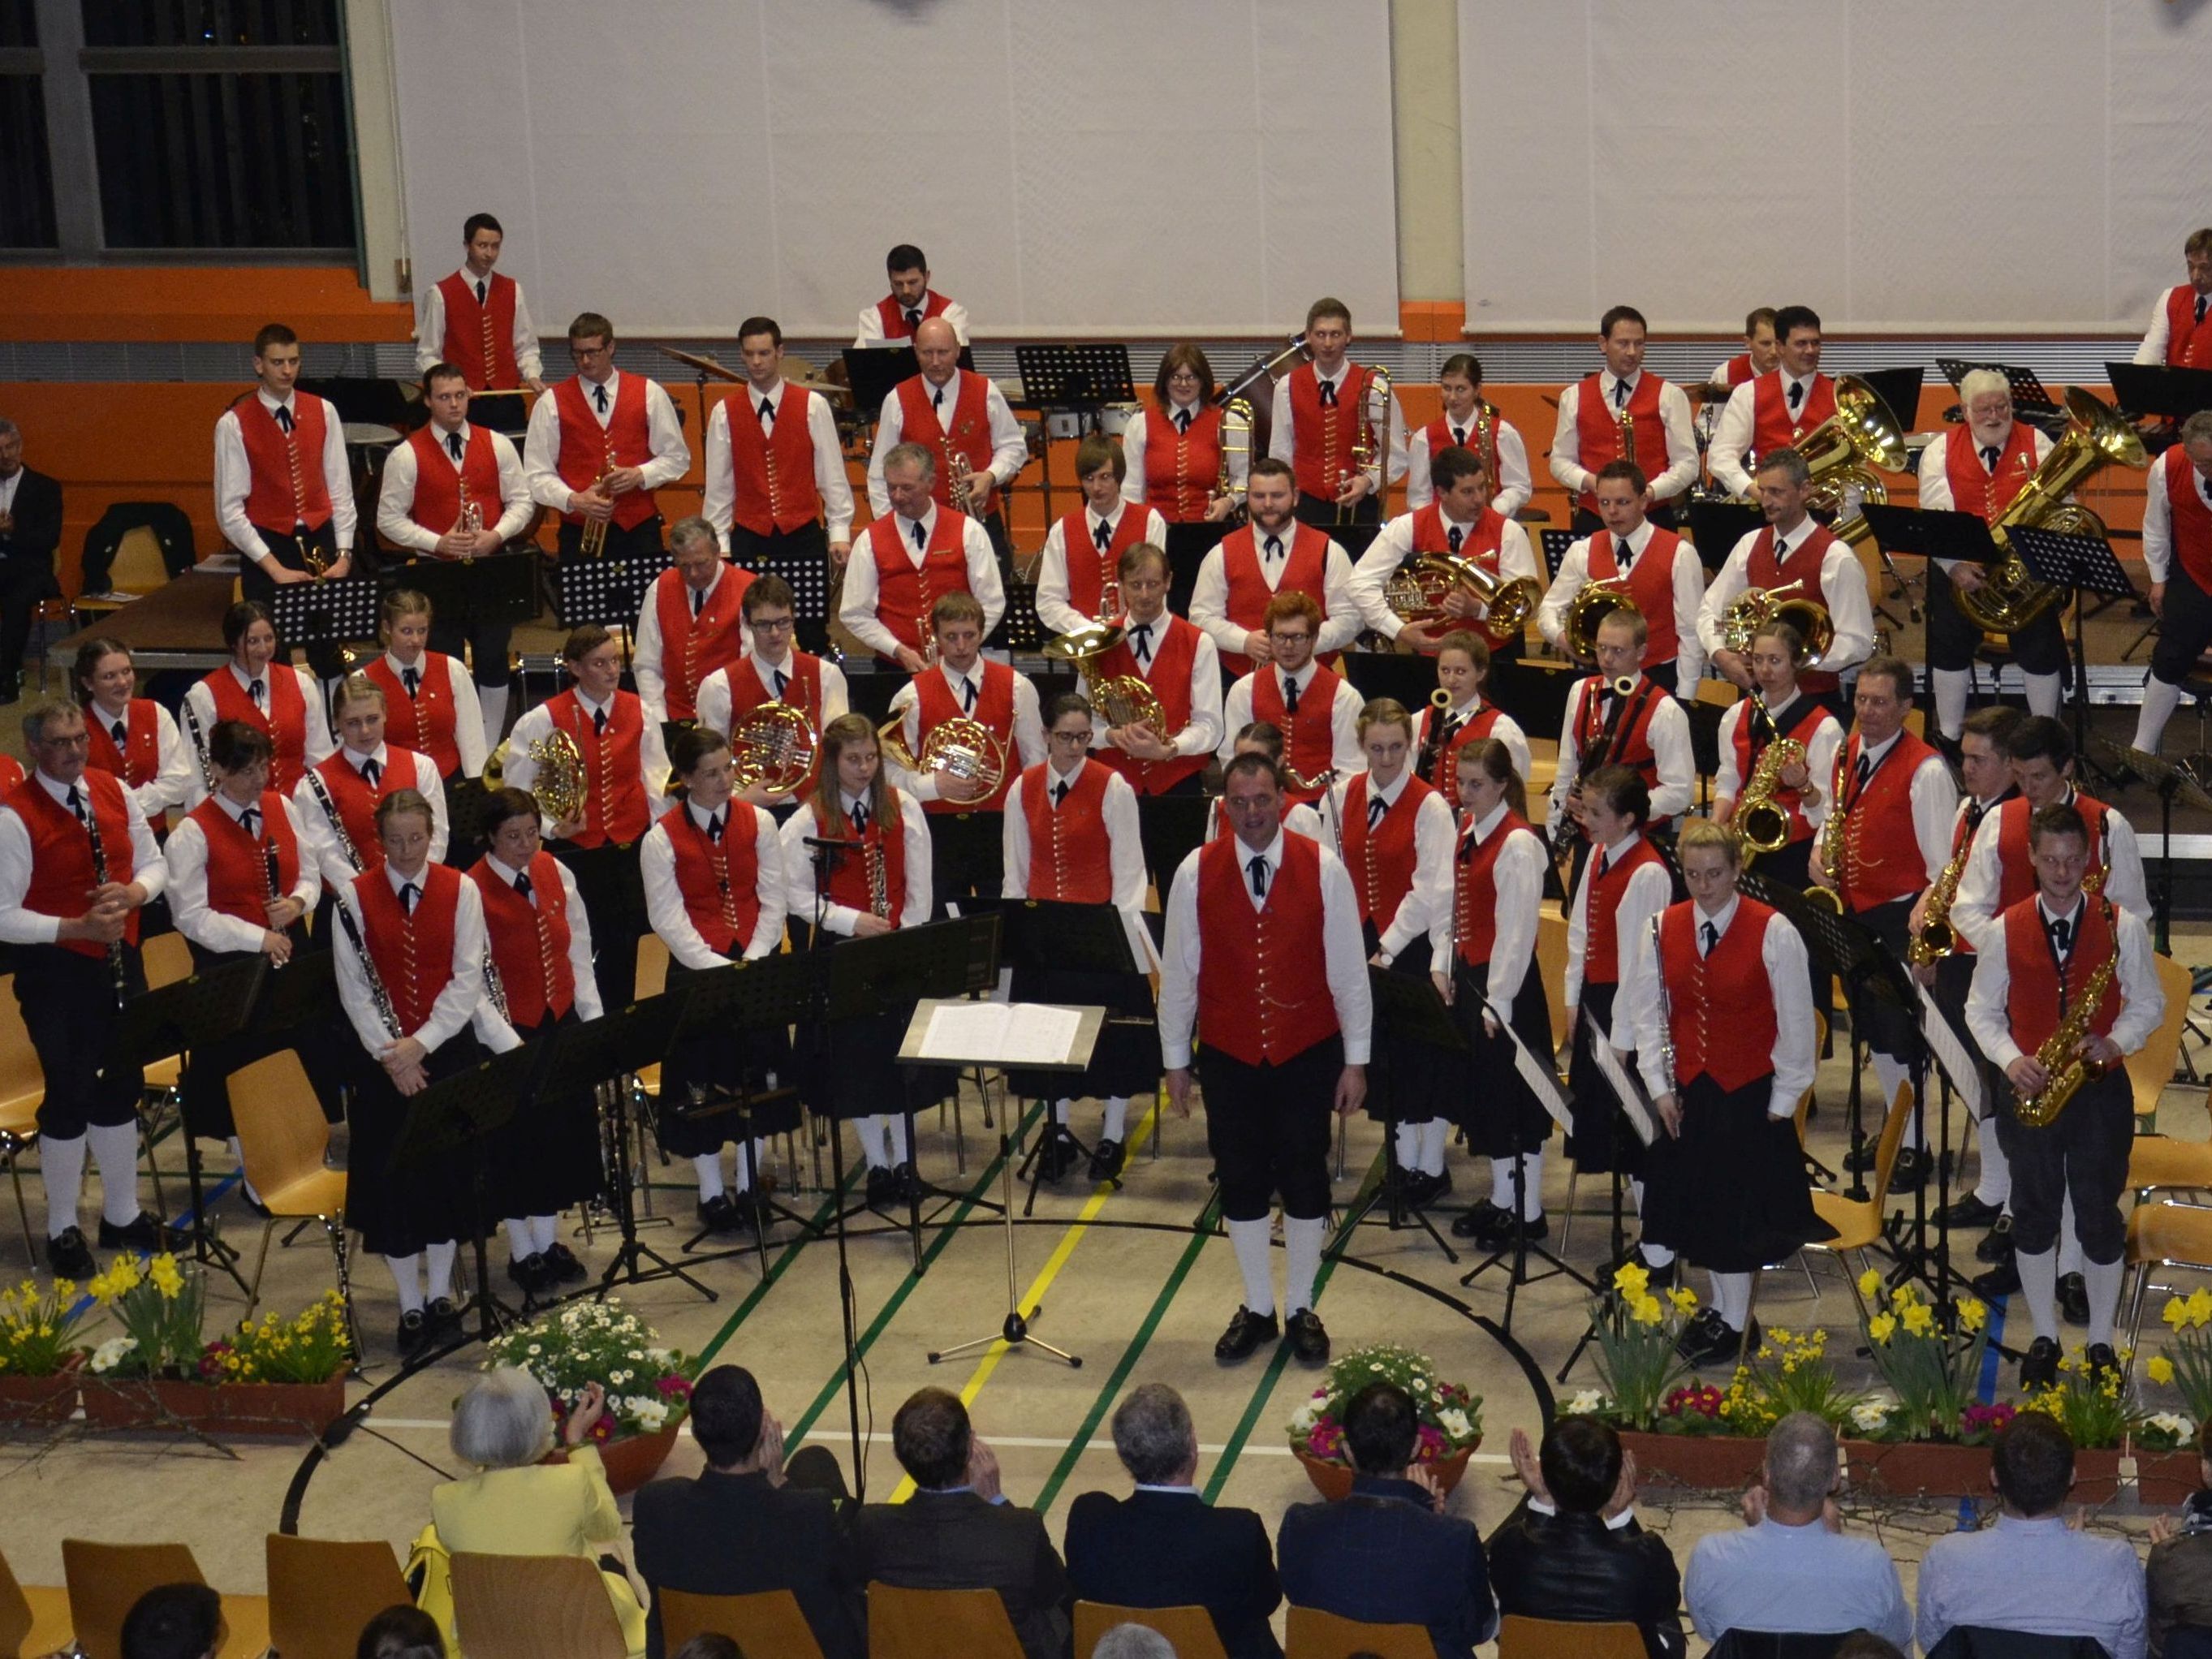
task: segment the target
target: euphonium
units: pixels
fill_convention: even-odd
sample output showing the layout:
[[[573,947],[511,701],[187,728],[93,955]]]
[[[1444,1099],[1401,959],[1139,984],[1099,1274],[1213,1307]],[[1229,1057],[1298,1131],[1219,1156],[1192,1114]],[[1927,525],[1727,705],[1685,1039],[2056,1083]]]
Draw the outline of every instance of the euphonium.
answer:
[[[1778,737],[1769,743],[1736,805],[1733,823],[1748,848],[1757,854],[1771,854],[1783,848],[1789,841],[1790,822],[1788,812],[1772,799],[1780,787],[1780,774],[1784,767],[1802,763],[1806,756],[1803,745],[1796,739]]]
[[[1244,398],[1233,398],[1224,405],[1217,437],[1220,458],[1216,494],[1237,499],[1240,511],[1243,491],[1236,481],[1237,472],[1249,468],[1255,414],[1253,404]]]
[[[973,718],[960,716],[941,722],[931,731],[918,757],[908,751],[903,738],[903,715],[896,715],[878,728],[878,744],[886,759],[915,774],[940,772],[959,780],[980,781],[984,787],[976,799],[988,799],[1006,776],[1007,757],[1005,747],[990,728]]]
[[[756,707],[737,722],[731,734],[733,781],[738,790],[760,782],[774,793],[786,793],[799,787],[812,769],[817,742],[811,721],[804,709],[789,703],[769,701]]]
[[[1563,641],[1571,656],[1579,661],[1590,662],[1595,660],[1595,635],[1599,624],[1615,610],[1641,617],[1641,609],[1630,592],[1624,579],[1616,578],[1607,580],[1589,582],[1573,596],[1567,605],[1563,624]]]
[[[2045,1087],[2033,1094],[2015,1097],[2014,1112],[2018,1120],[2027,1127],[2039,1127],[2051,1124],[2085,1084],[2105,1072],[2105,1066],[2076,1053],[2111,986],[2119,958],[2116,938],[2112,954],[2094,970],[2087,987],[2034,1055],[2049,1077]]]
[[[2106,465],[2118,464],[2138,471],[2148,467],[2148,455],[2138,434],[2118,412],[2081,387],[2071,387],[2064,394],[2072,422],[2026,484],[1990,526],[1991,538],[2007,556],[2002,563],[1986,570],[1982,586],[1973,591],[1954,589],[1958,608],[1971,622],[1987,631],[2008,633],[2024,628],[2063,597],[2063,590],[2035,580],[2011,545],[2009,532],[2021,527],[2106,539],[2106,526],[2098,514],[2064,498]]]
[[[1875,471],[1902,472],[1908,470],[1903,427],[1877,392],[1857,376],[1842,375],[1835,382],[1836,412],[1794,444],[1812,474],[1813,489],[1807,505],[1814,511],[1842,514],[1849,494],[1856,491],[1863,503],[1887,504],[1887,488]],[[1831,527],[1833,535],[1854,545],[1872,533],[1863,514],[1854,510],[1845,518],[1840,516]]]
[[[1385,583],[1384,599],[1395,614],[1407,623],[1433,620],[1444,615],[1444,602],[1455,587],[1468,587],[1485,605],[1485,626],[1503,634],[1518,634],[1542,599],[1542,590],[1530,579],[1495,573],[1462,556],[1437,553],[1419,555],[1413,562],[1393,573]]]
[[[573,735],[556,725],[544,736],[531,741],[526,752],[538,770],[531,790],[541,815],[554,824],[580,820],[585,812],[588,778],[583,755]],[[484,763],[483,780],[488,790],[502,787],[511,740],[502,740]]]
[[[1730,600],[1723,611],[1721,629],[1724,646],[1733,651],[1745,652],[1757,632],[1771,623],[1786,623],[1798,633],[1803,646],[1802,663],[1817,662],[1832,645],[1834,629],[1830,613],[1818,598],[1802,592],[1803,582],[1793,582],[1773,589],[1747,588]]]
[[[1152,685],[1138,675],[1099,676],[1097,666],[1100,658],[1122,642],[1126,634],[1120,626],[1103,622],[1048,641],[1042,653],[1050,659],[1073,664],[1083,678],[1091,699],[1110,728],[1143,723],[1162,739],[1171,739],[1182,728],[1168,729],[1165,711]]]

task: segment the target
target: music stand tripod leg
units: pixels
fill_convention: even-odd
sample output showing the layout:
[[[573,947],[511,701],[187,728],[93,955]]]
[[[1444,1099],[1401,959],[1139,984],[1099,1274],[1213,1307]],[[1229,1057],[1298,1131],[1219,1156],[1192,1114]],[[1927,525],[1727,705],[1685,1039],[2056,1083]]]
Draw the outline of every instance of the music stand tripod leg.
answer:
[[[189,1050],[180,1057],[178,1086],[179,1133],[184,1143],[190,1202],[193,1259],[204,1267],[212,1266],[230,1275],[243,1294],[252,1294],[238,1267],[239,1253],[212,1231],[206,1212],[203,1164],[192,1127],[184,1115],[183,1103],[190,1077],[191,1063]],[[242,1162],[238,1176],[242,1185],[245,1178]]]
[[[618,1086],[613,1089],[610,1103],[617,1133],[611,1139],[617,1152],[615,1218],[623,1240],[603,1273],[594,1297],[604,1301],[617,1282],[635,1285],[648,1276],[639,1265],[641,1258],[651,1261],[658,1271],[651,1276],[669,1276],[684,1283],[709,1302],[719,1302],[719,1295],[674,1262],[643,1244],[637,1236],[625,1091]]]

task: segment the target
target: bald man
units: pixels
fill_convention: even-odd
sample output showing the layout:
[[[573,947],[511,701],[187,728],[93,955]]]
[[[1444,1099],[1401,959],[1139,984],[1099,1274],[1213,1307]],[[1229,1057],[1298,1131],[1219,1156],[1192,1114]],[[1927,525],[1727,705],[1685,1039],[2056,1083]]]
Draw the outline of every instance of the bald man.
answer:
[[[1011,555],[999,493],[1012,483],[1029,459],[1025,439],[1003,394],[987,377],[958,366],[959,342],[951,325],[942,317],[924,319],[912,337],[920,372],[895,387],[883,404],[866,475],[871,509],[880,518],[892,504],[884,476],[884,459],[902,441],[923,445],[938,460],[933,492],[939,506],[973,516],[984,525],[1003,567]],[[955,497],[963,465],[970,483],[960,499]]]

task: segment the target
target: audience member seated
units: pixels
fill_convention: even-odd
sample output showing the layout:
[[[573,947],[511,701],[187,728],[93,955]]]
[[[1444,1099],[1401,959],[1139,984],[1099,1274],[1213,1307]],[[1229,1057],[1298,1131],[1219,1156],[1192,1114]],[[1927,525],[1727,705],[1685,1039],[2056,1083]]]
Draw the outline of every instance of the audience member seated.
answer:
[[[626,1575],[599,1550],[621,1537],[623,1523],[590,1432],[605,1411],[604,1390],[592,1382],[568,1416],[562,1436],[568,1461],[557,1466],[543,1462],[555,1443],[552,1415],[545,1390],[520,1367],[499,1366],[481,1374],[455,1407],[448,1439],[454,1455],[480,1471],[472,1476],[434,1487],[431,1494],[431,1513],[441,1546],[451,1554],[574,1555],[599,1560],[629,1651],[643,1650],[646,1619]]]
[[[1111,1425],[1115,1448],[1136,1488],[1126,1499],[1096,1491],[1076,1497],[1068,1511],[1064,1538],[1068,1575],[1075,1599],[1123,1607],[1206,1606],[1230,1659],[1279,1659],[1281,1650],[1270,1626],[1269,1618],[1281,1597],[1271,1548],[1261,1519],[1251,1510],[1209,1507],[1194,1486],[1199,1450],[1193,1421],[1183,1398],[1168,1385],[1148,1382],[1128,1395],[1117,1408]]]
[[[1995,1525],[1978,1532],[1947,1534],[1931,1544],[1918,1571],[1917,1634],[1923,1653],[1932,1655],[1953,1627],[1966,1627],[2093,1638],[2112,1659],[2145,1659],[2146,1607],[2143,1572],[2129,1540],[2072,1529],[2063,1510],[2074,1481],[2075,1449],[2064,1428],[2042,1412],[2026,1412],[2014,1418],[2000,1433],[1993,1448],[1991,1477],[2002,1509]]]
[[[1767,1437],[1764,1477],[1741,1500],[1746,1529],[1709,1534],[1692,1550],[1685,1585],[1686,1604],[1698,1633],[1711,1643],[1727,1632],[1838,1633],[1865,1629],[1902,1648],[1912,1641],[1912,1621],[1894,1565],[1873,1539],[1845,1537],[1833,1496],[1841,1485],[1835,1432],[1821,1418],[1798,1412],[1781,1419]]]
[[[856,1576],[863,1585],[876,1582],[911,1589],[991,1589],[1000,1593],[1028,1659],[1061,1659],[1071,1637],[1067,1577],[1039,1514],[1009,1504],[1000,1490],[998,1461],[988,1444],[973,1432],[966,1409],[957,1396],[941,1389],[924,1388],[908,1399],[893,1420],[893,1446],[898,1462],[918,1489],[905,1504],[871,1504],[861,1508],[853,1524]]]
[[[2148,1616],[2148,1644],[2152,1659],[2166,1659],[2172,1637],[2185,1632],[2192,1633],[2179,1645],[2199,1653],[2212,1652],[2212,1421],[2199,1428],[2200,1488],[2188,1499],[2179,1516],[2159,1516],[2149,1529],[2152,1544],[2146,1572]]]
[[[1176,1650],[1165,1636],[1146,1626],[1125,1622],[1105,1630],[1092,1650],[1091,1659],[1177,1659]]]
[[[1651,1659],[1679,1659],[1686,1649],[1678,1613],[1681,1582],[1665,1540],[1643,1531],[1633,1516],[1636,1467],[1613,1427],[1589,1417],[1557,1418],[1533,1455],[1525,1430],[1515,1429],[1510,1441],[1510,1457],[1527,1492],[1522,1502],[1486,1541],[1490,1575],[1500,1613],[1565,1623],[1630,1623],[1638,1627]]]
[[[217,1591],[202,1583],[176,1583],[155,1587],[138,1598],[126,1615],[121,1631],[121,1659],[216,1659],[227,1632]]]
[[[444,1639],[436,1620],[420,1608],[404,1602],[386,1609],[364,1627],[356,1650],[356,1659],[447,1659]]]
[[[661,1659],[664,1650],[658,1597],[664,1589],[719,1595],[790,1590],[828,1659],[861,1659],[866,1646],[840,1509],[847,1490],[834,1455],[823,1447],[806,1447],[786,1462],[782,1425],[765,1408],[756,1379],[741,1367],[720,1364],[698,1378],[688,1420],[708,1467],[697,1477],[655,1480],[638,1491],[634,1502],[632,1559],[654,1598],[647,1632],[649,1659]]]
[[[1444,1516],[1441,1490],[1430,1471],[1413,1463],[1419,1422],[1412,1398],[1394,1384],[1377,1382],[1354,1396],[1346,1408],[1344,1429],[1355,1475],[1352,1495],[1341,1502],[1296,1504],[1285,1513],[1279,1532],[1277,1553],[1284,1593],[1289,1601],[1364,1622],[1419,1624],[1427,1627],[1439,1659],[1468,1659],[1475,1645],[1492,1638],[1497,1623],[1480,1538],[1472,1521]]]
[[[1871,1631],[1861,1629],[1847,1634],[1834,1653],[1833,1659],[1906,1659],[1910,1642],[1900,1644]]]
[[[727,1636],[713,1632],[705,1632],[694,1637],[677,1650],[672,1659],[747,1659],[738,1643]]]

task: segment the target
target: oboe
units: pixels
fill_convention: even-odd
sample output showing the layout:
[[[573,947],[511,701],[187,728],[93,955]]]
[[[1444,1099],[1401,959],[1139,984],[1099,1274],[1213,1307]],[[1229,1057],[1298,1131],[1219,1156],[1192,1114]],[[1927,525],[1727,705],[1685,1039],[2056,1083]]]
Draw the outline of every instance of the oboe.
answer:
[[[105,887],[110,879],[103,839],[99,826],[96,805],[88,803],[85,821],[96,885]],[[120,936],[106,945],[116,1009],[120,1012],[128,998],[128,990],[124,943]]]

